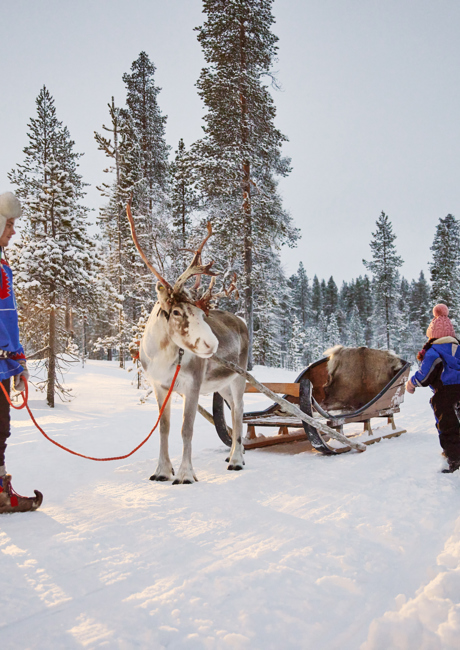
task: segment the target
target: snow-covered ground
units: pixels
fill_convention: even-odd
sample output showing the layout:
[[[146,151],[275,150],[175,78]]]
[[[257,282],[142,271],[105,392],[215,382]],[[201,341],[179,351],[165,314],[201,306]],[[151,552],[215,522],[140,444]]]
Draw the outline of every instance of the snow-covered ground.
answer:
[[[44,440],[23,411],[15,412],[7,462],[17,492],[32,495],[34,487],[45,493],[42,508],[33,513],[0,516],[0,646],[2,650],[98,648],[203,649],[431,650],[460,648],[460,473],[445,476],[427,390],[418,389],[414,396],[407,395],[397,422],[409,431],[398,438],[371,445],[366,452],[324,458],[300,442],[247,452],[244,472],[226,471],[226,450],[211,425],[197,414],[194,441],[194,465],[199,483],[175,486],[149,481],[158,455],[158,434],[126,461],[98,463],[71,456]],[[125,454],[146,436],[157,416],[155,402],[139,405],[139,394],[131,385],[132,377],[114,363],[91,361],[83,369],[74,367],[66,378],[76,397],[73,402],[48,409],[41,394],[32,392],[30,406],[42,427],[59,442],[88,455],[104,456]],[[181,399],[174,396],[171,439],[172,459],[177,469],[181,454]],[[293,379],[295,373],[257,368],[255,374],[261,380]],[[267,403],[259,395],[247,395],[248,408]],[[204,396],[202,405],[209,408],[211,399]]]

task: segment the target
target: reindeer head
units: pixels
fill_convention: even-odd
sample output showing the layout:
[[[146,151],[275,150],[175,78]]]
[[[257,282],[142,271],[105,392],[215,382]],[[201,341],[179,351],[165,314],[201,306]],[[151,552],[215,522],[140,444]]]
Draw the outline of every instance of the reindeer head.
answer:
[[[218,341],[205,319],[209,312],[213,300],[224,295],[227,296],[236,289],[235,280],[237,275],[234,274],[230,287],[217,294],[212,293],[216,276],[220,273],[212,271],[213,261],[205,265],[201,262],[201,254],[204,246],[212,234],[211,223],[207,224],[208,234],[194,254],[193,260],[172,287],[150,263],[143,252],[138,242],[135,231],[133,217],[128,203],[127,213],[134,242],[142,258],[150,270],[155,274],[159,281],[156,286],[156,290],[159,303],[168,323],[167,327],[169,336],[178,346],[188,350],[199,357],[206,358],[210,357],[217,351]],[[203,275],[212,276],[209,286],[205,291],[200,293],[200,282]],[[185,283],[192,275],[196,277],[195,286],[190,290],[185,288]]]
[[[202,358],[209,358],[217,351],[218,341],[205,319],[204,311],[191,302],[184,294],[169,293],[162,283],[158,282],[156,286],[157,297],[163,313],[167,320],[167,329],[169,336],[176,345],[193,353]]]

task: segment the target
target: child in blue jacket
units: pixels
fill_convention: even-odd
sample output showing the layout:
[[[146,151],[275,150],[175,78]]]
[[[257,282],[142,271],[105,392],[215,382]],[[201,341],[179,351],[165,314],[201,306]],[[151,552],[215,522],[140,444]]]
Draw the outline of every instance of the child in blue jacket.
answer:
[[[442,471],[446,473],[452,473],[460,468],[460,424],[458,416],[458,409],[460,405],[460,345],[455,333],[452,323],[448,316],[449,310],[445,304],[438,304],[433,309],[434,317],[427,330],[426,334],[429,339],[417,356],[421,364],[420,369],[407,381],[406,390],[412,394],[417,386],[430,386],[434,393],[430,401],[434,412],[441,446],[448,462],[448,467]]]

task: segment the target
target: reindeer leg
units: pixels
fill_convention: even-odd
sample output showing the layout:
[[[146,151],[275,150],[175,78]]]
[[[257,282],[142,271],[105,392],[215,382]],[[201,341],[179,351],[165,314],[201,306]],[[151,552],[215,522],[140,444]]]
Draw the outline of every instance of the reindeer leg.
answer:
[[[157,467],[154,474],[150,476],[150,480],[161,481],[168,481],[173,479],[174,471],[169,455],[169,448],[170,410],[171,400],[169,400],[166,406],[160,421],[160,453]],[[165,389],[160,385],[154,385],[155,393],[159,409],[160,409],[167,394],[167,389]]]
[[[245,386],[245,382],[244,378],[236,377],[230,386],[223,391],[220,391],[223,397],[226,398],[231,407],[232,419],[232,445],[229,458],[228,470],[233,470],[237,471],[242,470],[245,463],[243,457],[242,432],[243,434],[243,409],[244,411],[243,397]]]
[[[194,390],[189,393],[184,395],[184,404],[182,429],[183,447],[183,455],[181,464],[176,478],[172,485],[181,484],[191,484],[198,480],[194,472],[192,464],[192,444],[193,428],[196,414],[199,395],[198,390]]]

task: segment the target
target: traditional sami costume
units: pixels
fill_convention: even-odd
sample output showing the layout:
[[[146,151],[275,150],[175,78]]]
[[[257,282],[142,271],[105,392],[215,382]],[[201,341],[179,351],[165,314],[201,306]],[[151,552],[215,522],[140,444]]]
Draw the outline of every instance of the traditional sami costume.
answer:
[[[9,395],[10,389],[10,377],[20,375],[24,370],[18,360],[26,361],[24,351],[19,341],[19,331],[17,307],[13,287],[13,277],[11,269],[7,262],[2,258],[0,267],[0,379]],[[0,467],[5,464],[6,441],[10,434],[10,415],[8,402],[2,390],[0,390]]]
[[[23,367],[20,365],[19,360],[25,360],[25,354],[19,340],[19,332],[17,306],[14,294],[13,285],[13,277],[11,269],[7,262],[2,259],[0,273],[0,380],[6,379],[16,375],[20,375],[23,371]]]

